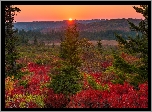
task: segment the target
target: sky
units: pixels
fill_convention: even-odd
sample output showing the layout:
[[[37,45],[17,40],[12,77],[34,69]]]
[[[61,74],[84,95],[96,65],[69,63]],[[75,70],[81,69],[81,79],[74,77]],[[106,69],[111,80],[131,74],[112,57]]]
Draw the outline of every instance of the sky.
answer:
[[[60,21],[67,20],[70,18],[72,18],[74,20],[82,20],[101,19],[108,19],[129,18],[144,19],[142,15],[139,13],[137,13],[133,7],[134,5],[15,5],[14,7],[16,7],[20,8],[21,12],[16,14],[18,15],[14,17],[16,22],[23,22],[42,21]],[[135,5],[136,6],[140,7],[139,6],[139,5]]]

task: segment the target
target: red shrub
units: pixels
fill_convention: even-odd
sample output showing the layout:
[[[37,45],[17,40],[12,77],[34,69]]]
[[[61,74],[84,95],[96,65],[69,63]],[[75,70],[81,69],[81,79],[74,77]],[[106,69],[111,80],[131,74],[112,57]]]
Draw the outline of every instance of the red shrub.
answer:
[[[105,100],[103,99],[102,98],[102,92],[98,90],[88,89],[90,90],[84,90],[78,93],[72,98],[70,102],[67,106],[67,108],[102,108],[104,105],[103,101]]]
[[[147,83],[139,85],[140,89],[141,90],[134,90],[132,86],[125,82],[124,85],[116,84],[109,83],[110,91],[103,91],[88,89],[90,90],[84,90],[78,93],[74,96],[72,97],[70,102],[67,106],[67,108],[148,108],[148,92],[146,92],[146,90],[148,91],[148,88]]]
[[[112,62],[108,62],[106,61],[102,63],[101,66],[105,69],[110,66],[112,66]]]
[[[38,108],[37,104],[31,101],[28,103],[28,108]]]
[[[47,93],[47,89],[46,87],[42,88],[41,89],[41,84],[44,84],[50,81],[50,77],[47,74],[50,68],[49,66],[45,66],[41,65],[42,66],[33,63],[29,63],[28,67],[26,67],[30,70],[29,71],[34,73],[34,74],[30,76],[28,74],[26,77],[26,75],[21,78],[23,80],[27,80],[27,85],[29,85],[25,87],[21,85],[20,86],[20,81],[17,80],[15,81],[13,90],[9,93],[8,91],[5,91],[5,100],[7,101],[9,96],[11,98],[14,97],[12,96],[16,94],[27,95],[25,94],[40,95],[45,94]],[[8,103],[7,103],[6,108],[19,108],[19,106],[21,102],[26,102],[21,100],[24,100],[20,98],[21,99],[13,99],[16,101]],[[26,103],[26,108],[34,108],[39,107],[33,102],[29,102],[31,103]]]
[[[61,108],[65,107],[68,102],[67,97],[66,99],[65,95],[61,94],[55,94],[53,90],[51,89],[49,89],[47,93],[47,96],[44,100],[45,104],[47,108]]]
[[[28,67],[29,71],[34,73],[33,75],[29,76],[23,76],[22,79],[24,80],[28,80],[28,85],[27,87],[21,86],[19,85],[19,81],[15,81],[13,91],[9,92],[5,90],[5,100],[8,100],[8,97],[12,98],[14,94],[22,94],[26,95],[26,93],[28,93],[34,95],[45,95],[44,101],[47,108],[61,108],[65,107],[70,108],[147,108],[148,106],[148,82],[139,85],[139,90],[135,90],[131,85],[125,82],[123,85],[118,84],[108,83],[109,89],[111,91],[106,91],[94,90],[90,87],[86,79],[86,74],[84,74],[84,87],[88,90],[83,90],[78,93],[72,97],[70,99],[70,103],[68,100],[63,94],[55,94],[53,90],[51,89],[46,88],[48,87],[41,88],[41,84],[44,84],[50,81],[50,77],[47,74],[49,70],[50,67],[41,65],[37,65],[33,63],[29,63]],[[31,102],[27,103],[24,98],[17,98],[19,99],[14,99],[14,101],[13,102],[9,102],[4,106],[7,108],[19,108],[21,102],[25,102],[26,109],[27,108],[37,108],[38,106],[33,102]],[[100,73],[90,73],[90,75],[97,81],[95,82],[101,83],[100,78],[102,74]],[[106,63],[104,63],[103,67],[110,66]]]

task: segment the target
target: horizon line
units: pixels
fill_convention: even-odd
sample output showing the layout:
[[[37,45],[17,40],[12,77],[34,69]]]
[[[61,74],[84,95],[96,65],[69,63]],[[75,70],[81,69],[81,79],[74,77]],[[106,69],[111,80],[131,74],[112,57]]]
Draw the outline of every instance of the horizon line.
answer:
[[[14,23],[21,22],[56,22],[69,21],[68,19],[66,20],[42,20],[28,21],[17,21]],[[78,19],[73,19],[72,21],[78,20],[77,21],[90,20],[102,20],[100,21],[104,20],[108,20],[119,19],[139,19],[144,20],[141,18],[113,18],[109,19],[80,19],[76,20]]]

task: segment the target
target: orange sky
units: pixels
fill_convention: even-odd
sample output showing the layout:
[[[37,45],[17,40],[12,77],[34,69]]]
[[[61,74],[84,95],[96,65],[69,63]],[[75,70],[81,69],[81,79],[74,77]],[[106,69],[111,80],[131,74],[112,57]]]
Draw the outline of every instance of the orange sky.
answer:
[[[16,14],[18,15],[14,17],[16,22],[33,21],[58,21],[67,20],[70,18],[80,20],[101,19],[105,19],[124,18],[133,18],[144,19],[142,15],[134,10],[132,6],[135,6],[133,5],[15,5],[15,7],[17,7],[21,9],[21,12]],[[138,5],[137,5],[138,7],[140,6]]]

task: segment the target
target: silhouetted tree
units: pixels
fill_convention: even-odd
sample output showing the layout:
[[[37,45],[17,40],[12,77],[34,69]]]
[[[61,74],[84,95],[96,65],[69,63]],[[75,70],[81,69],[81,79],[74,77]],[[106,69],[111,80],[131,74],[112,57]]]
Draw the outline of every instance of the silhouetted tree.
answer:
[[[18,73],[18,69],[19,69],[16,63],[16,61],[19,57],[18,52],[16,50],[17,40],[18,42],[18,38],[19,37],[15,36],[15,34],[17,31],[13,29],[13,24],[15,13],[16,12],[22,11],[20,9],[16,7],[14,9],[12,5],[5,5],[5,76],[10,76],[19,74]]]
[[[17,50],[16,52],[16,47],[18,39],[19,38],[15,36],[15,34],[17,31],[13,29],[13,24],[15,13],[16,12],[22,11],[20,9],[16,7],[14,9],[12,5],[5,5],[5,76],[8,76],[17,75],[18,73],[19,68],[17,64],[16,65],[16,61],[19,57]]]

